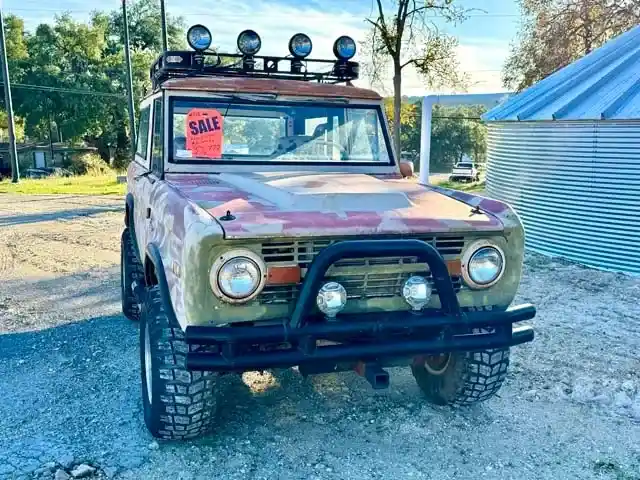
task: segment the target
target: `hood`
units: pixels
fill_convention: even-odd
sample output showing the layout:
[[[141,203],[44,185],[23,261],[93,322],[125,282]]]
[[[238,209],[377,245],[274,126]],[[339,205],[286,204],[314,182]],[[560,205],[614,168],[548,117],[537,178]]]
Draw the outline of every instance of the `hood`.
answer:
[[[168,174],[165,179],[186,197],[217,219],[229,239],[255,238],[400,234],[414,234],[477,231],[502,231],[503,225],[496,217],[483,213],[473,213],[469,205],[408,179],[386,178],[363,174],[318,173],[288,173],[218,174]],[[228,211],[235,219],[227,221],[218,220]]]

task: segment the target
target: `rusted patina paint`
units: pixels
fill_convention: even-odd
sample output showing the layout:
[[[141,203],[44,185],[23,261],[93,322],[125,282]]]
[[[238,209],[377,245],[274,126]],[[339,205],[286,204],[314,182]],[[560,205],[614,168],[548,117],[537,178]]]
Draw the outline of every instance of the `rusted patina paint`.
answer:
[[[325,174],[291,173],[285,177],[280,174],[255,173],[243,175],[229,174],[207,175],[203,174],[181,175],[167,175],[167,181],[195,203],[208,211],[213,217],[220,218],[230,211],[236,219],[220,222],[227,239],[314,236],[444,233],[469,231],[498,232],[504,227],[498,216],[491,212],[474,214],[466,202],[403,179],[381,178],[363,174]],[[188,177],[201,177],[197,181]]]
[[[374,100],[381,101],[381,96],[374,91],[345,85],[326,84],[311,82],[302,82],[298,80],[269,79],[242,77],[195,77],[166,80],[161,87],[166,90],[191,90],[227,93],[287,95],[332,98],[340,98]]]

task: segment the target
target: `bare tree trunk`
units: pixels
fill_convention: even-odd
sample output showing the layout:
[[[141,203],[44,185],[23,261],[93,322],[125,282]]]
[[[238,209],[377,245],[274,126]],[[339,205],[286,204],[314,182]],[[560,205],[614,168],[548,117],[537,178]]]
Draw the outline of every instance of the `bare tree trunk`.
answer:
[[[399,65],[394,65],[394,75],[393,79],[394,91],[394,143],[394,148],[396,155],[396,160],[399,162],[401,158],[401,142],[400,138],[401,132],[401,103],[402,99],[401,94],[401,69]]]

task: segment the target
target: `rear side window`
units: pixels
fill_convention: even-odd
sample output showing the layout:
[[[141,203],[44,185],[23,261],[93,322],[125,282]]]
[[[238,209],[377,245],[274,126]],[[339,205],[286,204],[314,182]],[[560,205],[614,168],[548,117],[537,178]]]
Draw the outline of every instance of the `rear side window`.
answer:
[[[161,175],[163,170],[163,104],[162,99],[156,99],[154,103],[154,114],[153,137],[152,143],[151,166],[152,170],[159,175]]]
[[[145,160],[145,164],[148,166],[147,152],[148,142],[149,137],[148,137],[150,125],[150,107],[148,106],[140,110],[139,124],[137,140],[137,144],[136,153]]]

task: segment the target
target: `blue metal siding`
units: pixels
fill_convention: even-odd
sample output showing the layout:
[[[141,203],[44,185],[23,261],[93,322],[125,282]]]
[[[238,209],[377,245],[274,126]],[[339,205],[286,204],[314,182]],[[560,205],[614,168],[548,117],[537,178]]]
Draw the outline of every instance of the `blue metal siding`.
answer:
[[[608,42],[584,57],[561,69],[486,113],[482,118],[487,121],[530,121],[561,120],[565,121],[584,120],[630,120],[640,118],[640,24]]]
[[[564,257],[589,266],[640,275],[640,122],[504,122],[488,124],[487,157],[487,195],[512,205],[521,218],[525,227],[527,247],[542,253]]]

